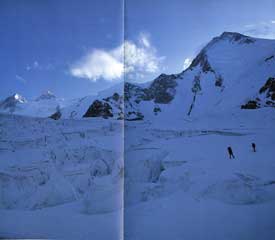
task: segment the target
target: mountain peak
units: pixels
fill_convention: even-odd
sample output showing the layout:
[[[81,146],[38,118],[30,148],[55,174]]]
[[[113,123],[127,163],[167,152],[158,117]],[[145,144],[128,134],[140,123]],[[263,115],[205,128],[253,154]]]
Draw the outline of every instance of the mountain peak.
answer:
[[[4,100],[0,102],[0,109],[6,110],[10,110],[8,111],[13,112],[16,108],[18,104],[26,103],[27,101],[24,97],[17,93],[14,94],[8,97]]]
[[[6,99],[8,99],[16,101],[22,103],[26,102],[26,99],[24,97],[17,93],[16,93],[11,96]]]
[[[251,37],[247,36],[237,32],[224,32],[218,37],[214,38],[214,40],[228,40],[232,42],[237,42],[242,44],[245,43],[245,44],[254,43],[255,41],[255,39]]]
[[[214,46],[223,42],[227,41],[231,43],[232,44],[247,44],[254,43],[256,40],[254,38],[241,34],[237,32],[223,32],[220,36],[213,38],[200,52],[193,60],[188,69],[192,69],[191,70],[195,67],[199,65],[201,66],[203,72],[214,72],[214,70],[211,65],[208,59],[208,51]]]
[[[47,91],[41,94],[36,100],[36,101],[45,100],[55,99],[56,97],[51,91],[47,90]]]

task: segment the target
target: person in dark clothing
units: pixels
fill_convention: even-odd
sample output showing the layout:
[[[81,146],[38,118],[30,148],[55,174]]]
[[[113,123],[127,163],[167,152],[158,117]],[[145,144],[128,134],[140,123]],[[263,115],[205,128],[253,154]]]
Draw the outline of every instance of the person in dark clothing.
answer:
[[[254,143],[252,143],[253,152],[256,152],[256,144]]]
[[[228,151],[230,159],[232,158],[236,158],[235,157],[233,153],[232,148],[230,146],[226,149],[228,149]]]

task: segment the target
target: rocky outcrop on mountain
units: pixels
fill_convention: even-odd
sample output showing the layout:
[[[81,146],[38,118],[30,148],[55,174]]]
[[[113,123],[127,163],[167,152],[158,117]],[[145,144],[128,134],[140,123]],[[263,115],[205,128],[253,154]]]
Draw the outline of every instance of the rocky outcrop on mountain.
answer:
[[[149,86],[150,87],[143,88],[135,84],[129,83],[127,82],[125,83],[124,92],[125,101],[130,101],[132,98],[137,104],[141,101],[154,101],[155,103],[166,104],[172,101],[174,97],[176,92],[175,88],[176,88],[177,84],[176,80],[178,76],[174,74],[170,75],[162,74],[154,80]]]
[[[57,120],[61,118],[62,114],[59,106],[58,106],[55,113],[50,116],[49,118],[54,119],[52,120]]]
[[[207,55],[205,51],[205,49],[203,49],[192,62],[189,68],[192,70],[194,70],[192,69],[198,66],[200,66],[203,72],[205,73],[209,72],[213,72],[214,74],[214,71],[210,64],[208,60]]]
[[[178,75],[173,74],[171,75],[162,74],[154,80],[150,85],[146,87],[142,87],[136,84],[126,82],[124,86],[124,102],[125,120],[133,121],[136,120],[143,120],[144,116],[140,107],[140,102],[152,102],[152,104],[167,104],[171,102],[174,98],[176,94],[176,91]],[[152,113],[155,115],[162,111],[159,105],[158,107],[152,107]]]
[[[164,104],[166,104],[172,101],[176,93],[176,88],[177,84],[176,79],[177,79],[177,75],[172,74],[172,75],[161,74],[160,76],[153,81],[149,88],[144,90],[149,98],[148,100],[154,100],[155,103]]]
[[[260,94],[265,94],[266,99],[267,98],[269,98],[273,101],[275,101],[275,79],[274,77],[270,77],[266,82],[264,85],[259,91]]]
[[[258,98],[257,96],[254,100],[250,100],[245,104],[240,107],[243,109],[256,109],[262,107],[275,107],[275,79],[274,77],[270,77],[261,88],[260,87]]]
[[[210,73],[214,74],[215,80],[215,86],[218,87],[222,87],[223,83],[223,79],[221,75],[216,71],[213,69],[208,59],[208,57],[206,52],[207,46],[206,48],[202,50],[192,62],[188,70],[192,70],[191,71],[197,67],[199,67],[203,73]],[[197,77],[199,77],[198,75]]]
[[[272,60],[275,60],[275,56],[273,55],[270,56],[266,58],[265,57],[265,62],[268,62]]]
[[[136,111],[128,111],[125,118],[126,121],[135,121],[142,120],[144,119],[144,115],[140,112]]]
[[[115,92],[112,96],[104,98],[100,100],[97,99],[93,101],[93,102],[89,107],[85,114],[83,116],[84,118],[91,117],[102,117],[104,118],[115,117],[118,119],[122,119],[124,118],[123,107],[123,97],[119,95],[119,94]]]
[[[91,117],[102,117],[104,118],[113,117],[112,108],[107,102],[104,102],[99,100],[95,100],[92,104],[88,109],[87,111],[83,116],[84,118]]]
[[[260,108],[260,106],[259,101],[255,100],[249,100],[247,103],[241,106],[241,109],[255,109]]]

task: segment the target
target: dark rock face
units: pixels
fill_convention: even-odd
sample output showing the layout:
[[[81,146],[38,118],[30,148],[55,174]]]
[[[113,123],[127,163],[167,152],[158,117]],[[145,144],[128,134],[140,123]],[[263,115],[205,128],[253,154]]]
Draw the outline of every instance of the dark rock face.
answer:
[[[259,91],[260,94],[266,93],[266,98],[272,98],[270,99],[275,100],[275,78],[271,77],[266,81],[266,83],[264,85]]]
[[[117,102],[118,100],[119,102],[120,96],[119,94],[115,92],[111,97],[104,98],[103,100],[109,102],[111,100],[113,100]]]
[[[267,62],[275,58],[273,54],[272,56],[266,58],[265,61],[266,62]]]
[[[130,112],[128,112],[127,115],[128,117],[124,119],[127,121],[136,121],[143,120],[144,116],[142,113],[134,111]]]
[[[56,112],[49,117],[50,118],[54,120],[56,120],[60,119],[62,115],[60,111],[58,111]]]
[[[143,114],[139,110],[141,102],[148,101],[152,101],[157,104],[167,104],[171,102],[174,98],[176,93],[177,80],[181,76],[172,74],[172,75],[162,74],[154,80],[148,87],[142,87],[138,85],[127,82],[124,85],[124,102],[125,120],[132,121],[137,120],[141,120],[144,118]],[[153,109],[154,114],[158,114],[160,112],[160,108]]]
[[[136,101],[139,102],[143,100],[149,100],[149,99],[146,93],[146,90],[143,88],[134,84],[127,82],[124,85],[124,99],[125,101],[129,101],[131,98],[135,98]]]
[[[246,104],[245,104],[241,106],[241,109],[256,109],[260,107],[257,101],[253,100],[248,101]]]
[[[159,106],[155,106],[153,110],[155,115],[159,114],[157,113],[160,112],[161,112],[161,108]]]
[[[267,100],[269,101],[266,101],[266,105],[268,106],[275,107],[275,102],[271,101]]]
[[[153,100],[156,103],[168,103],[173,100],[175,93],[175,88],[177,85],[176,78],[177,80],[177,75],[170,75],[162,74],[157,78],[156,78],[148,88],[143,88],[139,86],[126,82],[124,88],[124,97],[125,101],[129,101],[132,98],[136,99],[134,100],[137,104],[141,101],[149,101]]]
[[[214,71],[210,64],[208,60],[207,55],[204,49],[203,49],[192,62],[190,66],[191,69],[195,68],[197,66],[201,66],[203,72],[205,73],[209,72],[213,72],[214,74]]]
[[[167,104],[171,102],[174,98],[176,93],[177,79],[180,77],[177,75],[170,75],[162,74],[154,80],[148,87],[143,87],[127,82],[124,85],[124,102],[125,120],[133,121],[134,120],[141,120],[145,117],[139,112],[139,104],[143,101],[152,101],[157,104]],[[156,114],[157,113],[153,108],[153,112]]]
[[[118,101],[120,97],[121,96],[117,93],[114,93],[112,97],[112,98],[114,101]]]
[[[262,107],[260,106],[267,107],[275,107],[275,78],[271,77],[270,77],[262,87],[260,88],[259,93],[259,97],[255,98],[255,100],[251,100],[249,101],[245,104],[240,107],[243,109],[256,109]],[[260,96],[264,94],[265,94],[263,98],[263,96]]]
[[[172,101],[174,97],[175,93],[175,88],[177,85],[177,81],[176,83],[177,76],[175,75],[170,75],[162,74],[157,78],[156,78],[150,86],[148,90],[147,89],[147,94],[153,99],[155,103],[159,103],[166,104]]]
[[[219,77],[216,77],[215,86],[220,87],[222,87],[223,83],[223,78],[221,76],[217,76]]]
[[[102,117],[104,118],[113,117],[112,108],[107,102],[99,101],[100,100],[95,100],[84,115],[82,116],[85,117]]]
[[[218,87],[222,87],[223,85],[223,79],[221,75],[214,70],[209,62],[206,52],[207,46],[206,48],[202,50],[199,54],[192,62],[189,68],[192,70],[194,68],[198,66],[200,67],[203,73],[207,73],[209,72],[213,74],[214,74],[215,78],[215,86]],[[214,41],[213,39],[212,41]]]

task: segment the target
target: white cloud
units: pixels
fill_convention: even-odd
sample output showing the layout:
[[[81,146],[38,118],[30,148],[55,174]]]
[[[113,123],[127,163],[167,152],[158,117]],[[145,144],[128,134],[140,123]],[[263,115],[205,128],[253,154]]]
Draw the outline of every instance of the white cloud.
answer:
[[[273,21],[265,22],[261,22],[254,24],[245,25],[243,30],[242,33],[243,33],[250,36],[255,37],[269,39],[275,39],[275,20],[271,20]]]
[[[36,60],[33,64],[34,69],[35,68],[39,68],[39,64]]]
[[[95,81],[100,78],[103,78],[110,81],[121,78],[123,73],[123,63],[117,58],[113,51],[109,52],[101,50],[94,50],[83,58],[70,69],[70,72],[73,76],[83,78],[87,78],[93,81]]]
[[[40,67],[39,63],[36,61],[34,61],[34,62],[26,67],[27,72],[28,71],[33,70],[41,68]]]
[[[52,70],[54,69],[54,65],[50,63],[48,64],[41,64],[37,61],[34,61],[33,63],[26,66],[26,70],[28,71],[39,70],[39,71],[43,70],[50,71],[48,70]]]
[[[157,56],[157,50],[152,46],[148,37],[146,34],[140,34],[137,44],[131,41],[126,41],[121,45],[116,48],[107,51],[107,50],[94,49],[85,56],[71,66],[70,71],[71,74],[76,77],[89,79],[93,81],[96,81],[101,78],[110,81],[117,81],[121,80],[124,73],[127,80],[132,80],[139,81],[146,76],[146,74],[154,73],[158,71],[160,67],[160,63],[163,58]]]
[[[188,68],[192,62],[192,59],[190,58],[186,58],[184,61],[183,68],[184,70]]]
[[[145,33],[141,33],[139,37],[139,40],[142,45],[147,48],[149,48],[151,46],[149,38],[149,35]]]
[[[26,81],[23,77],[19,75],[15,75],[16,79],[21,82],[24,83],[26,83]]]

